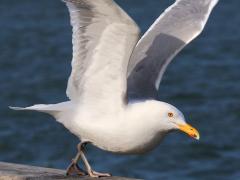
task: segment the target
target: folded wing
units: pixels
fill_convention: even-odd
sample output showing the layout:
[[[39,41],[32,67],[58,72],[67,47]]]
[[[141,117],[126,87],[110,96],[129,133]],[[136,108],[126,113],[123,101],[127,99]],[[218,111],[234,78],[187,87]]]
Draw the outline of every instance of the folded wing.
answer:
[[[97,103],[99,101],[105,101],[105,105],[118,103],[124,95],[126,91],[126,83],[127,65],[131,54],[138,40],[139,28],[131,18],[112,0],[65,0],[67,6],[69,10],[71,19],[71,24],[73,28],[73,39],[72,37],[73,48],[72,71],[68,83],[67,94],[70,99],[77,102],[78,100]]]
[[[128,96],[135,98],[156,98],[160,82],[163,74],[167,66],[180,50],[201,33],[205,25],[214,6],[217,4],[218,0],[177,0],[174,4],[167,9],[165,11],[156,21],[144,35],[138,43],[129,62],[128,71]]]

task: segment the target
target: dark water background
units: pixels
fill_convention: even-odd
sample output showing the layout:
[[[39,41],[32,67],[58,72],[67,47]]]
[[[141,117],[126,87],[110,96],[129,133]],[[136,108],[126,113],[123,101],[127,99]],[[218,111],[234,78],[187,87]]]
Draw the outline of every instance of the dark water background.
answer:
[[[165,75],[160,90],[160,96],[161,100],[171,103],[183,111],[189,122],[198,128],[201,133],[201,140],[197,142],[180,133],[170,134],[160,146],[152,152],[143,156],[122,156],[109,154],[92,147],[89,148],[88,156],[95,169],[103,171],[109,171],[115,175],[126,176],[149,179],[176,179],[180,180],[199,179],[219,180],[224,179],[235,180],[240,179],[240,50],[240,34],[239,30],[240,24],[240,0],[220,0],[211,17],[202,35],[179,54]],[[52,118],[44,114],[31,112],[23,113],[11,111],[6,106],[11,105],[27,106],[37,103],[52,103],[66,100],[65,89],[70,70],[71,50],[71,31],[67,9],[60,0],[0,0],[0,161],[4,161],[59,168],[66,168],[71,159],[75,154],[78,140]],[[116,0],[138,23],[144,32],[164,9],[174,1],[172,0]]]

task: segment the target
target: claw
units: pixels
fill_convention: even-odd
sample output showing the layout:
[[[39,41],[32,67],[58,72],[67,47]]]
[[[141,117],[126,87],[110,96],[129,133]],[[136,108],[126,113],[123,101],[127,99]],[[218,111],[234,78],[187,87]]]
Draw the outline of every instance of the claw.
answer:
[[[96,178],[103,177],[111,177],[112,175],[108,173],[101,173],[91,170],[90,170],[88,174],[89,174],[90,177],[98,177]]]
[[[72,162],[67,169],[66,174],[67,176],[76,175],[83,176],[87,175],[87,173],[79,167],[77,163],[73,162]]]

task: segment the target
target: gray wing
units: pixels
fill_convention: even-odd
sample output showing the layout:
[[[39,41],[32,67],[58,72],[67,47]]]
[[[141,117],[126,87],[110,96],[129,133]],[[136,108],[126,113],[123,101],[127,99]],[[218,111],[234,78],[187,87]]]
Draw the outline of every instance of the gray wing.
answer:
[[[213,8],[217,4],[218,0],[178,0],[164,12],[143,36],[138,43],[131,57],[128,68],[128,96],[135,98],[157,98],[157,93],[162,76],[167,66],[180,50],[201,33],[206,23]]]
[[[113,93],[114,97],[124,93],[126,87],[126,83],[127,65],[131,54],[139,38],[139,28],[131,18],[112,0],[64,0],[68,8],[71,19],[71,24],[73,28],[73,35],[72,39],[73,47],[72,72],[68,81],[67,95],[72,101],[81,98],[86,100],[87,96],[95,101],[94,97],[99,98],[103,98],[105,92],[117,90],[118,95]],[[115,81],[109,78],[113,78],[118,77]],[[86,97],[82,97],[83,93]]]

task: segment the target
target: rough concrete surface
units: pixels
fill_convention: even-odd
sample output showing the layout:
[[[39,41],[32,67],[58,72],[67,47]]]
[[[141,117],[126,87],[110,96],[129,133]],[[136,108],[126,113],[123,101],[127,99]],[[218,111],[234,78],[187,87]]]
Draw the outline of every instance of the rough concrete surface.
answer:
[[[17,164],[7,163],[0,162],[0,180],[75,180],[79,179],[80,180],[94,180],[98,178],[92,178],[85,176],[84,177],[74,176],[66,177],[65,175],[65,171],[63,170],[56,169],[46,168],[31,166]],[[106,178],[100,178],[98,179],[105,180],[135,180],[131,178],[117,177],[108,177]]]

